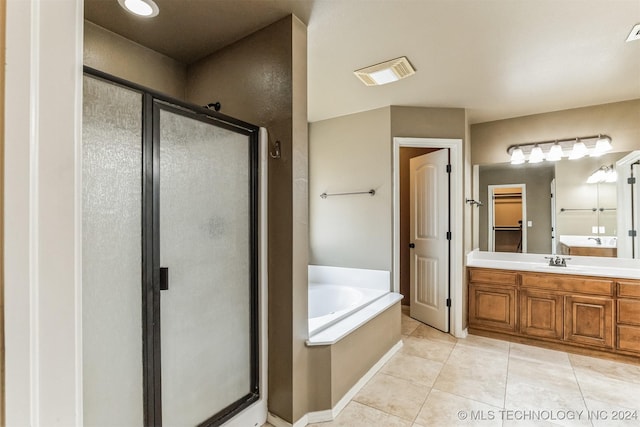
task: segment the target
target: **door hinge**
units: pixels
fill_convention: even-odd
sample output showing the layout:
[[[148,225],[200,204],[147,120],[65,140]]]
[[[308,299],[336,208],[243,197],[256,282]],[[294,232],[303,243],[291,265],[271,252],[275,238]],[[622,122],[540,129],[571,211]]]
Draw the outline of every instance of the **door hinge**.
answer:
[[[447,298],[446,302],[446,306],[449,307],[451,307],[451,299],[449,298]]]
[[[629,230],[628,232],[628,236],[631,237],[636,237],[637,235],[637,231],[635,230]]]
[[[450,231],[447,231],[446,234],[446,238],[447,240],[451,240],[452,239],[452,235]]]
[[[451,173],[452,172],[452,168],[451,164],[447,164],[446,167],[446,171],[447,173]]]
[[[636,177],[630,177],[627,179],[627,183],[632,185],[635,184],[636,184]]]

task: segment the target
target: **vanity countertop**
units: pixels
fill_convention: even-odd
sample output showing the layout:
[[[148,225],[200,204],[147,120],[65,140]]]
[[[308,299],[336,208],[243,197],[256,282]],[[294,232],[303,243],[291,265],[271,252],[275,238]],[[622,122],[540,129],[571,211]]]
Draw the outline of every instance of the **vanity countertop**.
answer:
[[[634,259],[606,258],[583,256],[571,256],[566,267],[549,266],[549,261],[543,257],[552,255],[491,252],[481,251],[477,249],[467,253],[467,267],[474,267],[490,268],[545,273],[551,273],[608,277],[617,278],[640,279],[640,260]]]

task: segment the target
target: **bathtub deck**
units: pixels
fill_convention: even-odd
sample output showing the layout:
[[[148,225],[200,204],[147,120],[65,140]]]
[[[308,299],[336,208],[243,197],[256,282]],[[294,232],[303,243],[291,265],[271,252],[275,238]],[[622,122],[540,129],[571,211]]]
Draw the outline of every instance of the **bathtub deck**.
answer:
[[[334,344],[361,326],[399,301],[403,298],[402,294],[390,292],[361,309],[327,328],[311,336],[306,342],[307,346],[312,346],[329,345]]]

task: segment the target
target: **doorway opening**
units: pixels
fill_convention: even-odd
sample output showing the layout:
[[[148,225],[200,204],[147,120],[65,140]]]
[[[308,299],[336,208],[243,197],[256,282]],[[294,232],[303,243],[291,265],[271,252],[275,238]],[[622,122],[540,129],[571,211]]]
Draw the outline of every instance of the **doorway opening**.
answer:
[[[416,138],[394,137],[393,142],[393,284],[394,292],[400,292],[401,250],[401,215],[400,206],[401,190],[400,185],[401,163],[400,149],[405,147],[435,150],[448,149],[451,168],[449,195],[451,201],[449,214],[450,220],[450,261],[449,294],[444,297],[444,304],[450,304],[449,311],[449,332],[458,337],[463,337],[467,335],[463,325],[464,292],[463,279],[463,207],[462,201],[463,189],[463,141],[459,139]],[[406,299],[404,305],[410,300],[410,296],[403,293]],[[447,297],[451,301],[446,301]]]
[[[489,203],[488,216],[488,222],[489,226],[488,235],[488,250],[498,252],[527,253],[526,184],[506,184],[504,185],[488,185],[488,192]]]

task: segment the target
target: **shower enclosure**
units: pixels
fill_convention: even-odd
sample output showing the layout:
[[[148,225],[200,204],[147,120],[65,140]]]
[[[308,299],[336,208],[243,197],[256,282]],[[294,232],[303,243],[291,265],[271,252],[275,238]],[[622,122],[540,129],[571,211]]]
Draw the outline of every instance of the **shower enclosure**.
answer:
[[[83,377],[84,425],[217,426],[226,421],[259,399],[258,307],[258,128],[215,112],[182,103],[96,71],[85,68],[83,126]]]

